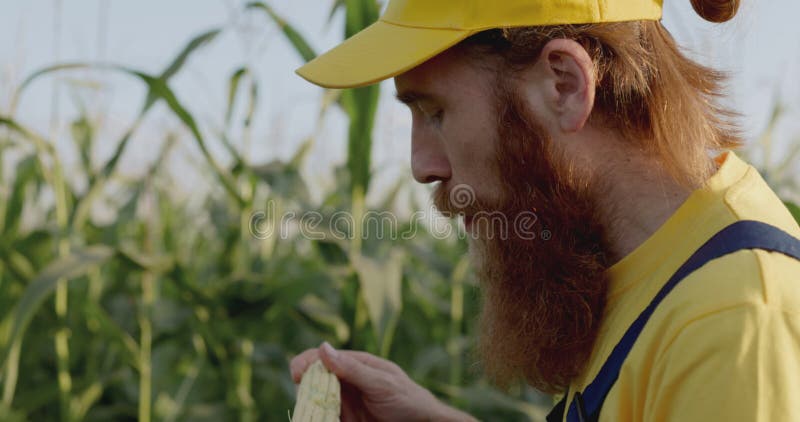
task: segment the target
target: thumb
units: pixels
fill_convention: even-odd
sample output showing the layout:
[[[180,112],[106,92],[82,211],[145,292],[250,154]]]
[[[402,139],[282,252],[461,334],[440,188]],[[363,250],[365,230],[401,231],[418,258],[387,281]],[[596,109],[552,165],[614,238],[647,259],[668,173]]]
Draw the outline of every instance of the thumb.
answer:
[[[340,379],[349,383],[361,390],[367,390],[384,377],[382,372],[363,363],[353,357],[335,350],[329,343],[325,342],[320,346],[320,357],[326,367]]]

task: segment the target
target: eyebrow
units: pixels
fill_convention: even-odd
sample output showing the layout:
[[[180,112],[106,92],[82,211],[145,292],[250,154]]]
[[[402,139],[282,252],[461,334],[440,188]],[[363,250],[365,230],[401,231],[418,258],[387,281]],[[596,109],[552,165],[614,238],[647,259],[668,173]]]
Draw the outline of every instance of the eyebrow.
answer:
[[[409,106],[421,101],[431,101],[435,100],[435,96],[417,91],[409,90],[410,91],[398,92],[394,95],[398,101],[404,104]]]

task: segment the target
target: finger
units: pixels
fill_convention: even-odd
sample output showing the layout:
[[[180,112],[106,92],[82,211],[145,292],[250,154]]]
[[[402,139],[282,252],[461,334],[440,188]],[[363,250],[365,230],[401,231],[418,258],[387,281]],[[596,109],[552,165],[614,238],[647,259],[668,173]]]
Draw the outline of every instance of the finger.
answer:
[[[336,375],[339,379],[350,383],[362,391],[366,390],[385,379],[386,375],[385,371],[380,370],[366,364],[356,358],[352,354],[336,351],[326,341],[320,348],[320,357],[326,367]]]
[[[398,365],[393,362],[363,351],[342,350],[338,350],[338,352],[346,354],[373,368],[396,374],[405,372]]]
[[[313,348],[305,351],[293,358],[290,363],[290,370],[293,381],[297,384],[300,383],[303,374],[310,365],[319,358],[319,349]]]

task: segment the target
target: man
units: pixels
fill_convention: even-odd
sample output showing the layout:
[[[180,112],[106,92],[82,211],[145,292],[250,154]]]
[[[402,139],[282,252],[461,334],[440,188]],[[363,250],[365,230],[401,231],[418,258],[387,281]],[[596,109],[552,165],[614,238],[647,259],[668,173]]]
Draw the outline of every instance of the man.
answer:
[[[362,86],[393,77],[399,98],[412,112],[412,171],[420,183],[439,183],[433,199],[443,213],[464,216],[484,300],[480,318],[479,351],[485,373],[500,386],[521,380],[547,393],[567,394],[548,419],[617,421],[800,420],[800,260],[800,227],[755,170],[729,150],[741,145],[730,112],[718,104],[723,76],[686,58],[660,23],[661,1],[645,0],[446,0],[391,0],[380,21],[297,71],[313,83],[334,88]],[[470,416],[446,406],[408,378],[398,365],[360,351],[334,351],[327,343],[298,355],[290,364],[295,382],[317,357],[344,382],[343,420],[470,420]],[[491,213],[513,223],[526,213],[536,214],[535,226],[553,233],[546,241],[513,224],[508,236],[497,235],[494,224],[482,224],[480,217]],[[709,21],[724,22],[736,15],[739,0],[692,0],[696,12]],[[476,200],[466,205],[449,200],[455,188],[467,186]]]

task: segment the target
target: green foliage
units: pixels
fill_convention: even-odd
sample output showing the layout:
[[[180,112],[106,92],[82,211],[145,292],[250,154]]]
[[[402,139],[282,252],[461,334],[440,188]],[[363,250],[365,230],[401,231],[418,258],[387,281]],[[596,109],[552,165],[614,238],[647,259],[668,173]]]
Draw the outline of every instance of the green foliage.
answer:
[[[372,134],[380,92],[378,84],[365,87],[347,90],[342,94],[342,103],[350,122],[348,141],[348,161],[347,165],[351,176],[351,191],[356,195],[365,193],[368,189],[371,160]],[[349,38],[376,21],[380,10],[376,0],[345,0],[346,15],[345,20],[345,38]]]
[[[15,92],[10,115],[0,117],[0,154],[16,154],[14,177],[3,182],[0,198],[0,371],[2,390],[0,420],[283,420],[296,399],[287,364],[293,355],[326,340],[339,347],[364,350],[393,359],[416,380],[452,403],[483,418],[510,420],[538,417],[549,402],[525,388],[508,395],[493,390],[473,371],[470,351],[478,305],[475,283],[466,272],[465,244],[457,239],[439,240],[412,221],[399,221],[396,227],[380,227],[398,232],[414,227],[419,231],[413,238],[382,238],[379,230],[367,231],[353,224],[337,235],[318,240],[292,232],[282,237],[279,222],[268,220],[261,228],[273,229],[272,236],[257,236],[254,216],[316,213],[328,224],[344,209],[357,221],[365,212],[388,210],[402,186],[389,191],[380,209],[370,210],[363,202],[369,187],[372,132],[379,94],[378,87],[326,92],[319,116],[333,103],[343,108],[350,120],[347,163],[336,170],[336,187],[315,204],[299,171],[314,140],[308,139],[290,160],[250,164],[230,133],[247,136],[258,104],[258,86],[249,67],[237,68],[226,82],[228,91],[220,133],[205,133],[190,110],[171,88],[170,80],[179,73],[192,54],[215,40],[222,30],[211,30],[190,40],[163,71],[155,75],[111,64],[65,63],[42,69],[29,76]],[[88,69],[126,74],[147,89],[139,112],[118,140],[109,159],[97,163],[92,152],[101,141],[94,121],[81,103],[68,131],[80,162],[65,178],[53,140],[15,120],[14,109],[29,87],[48,75]],[[158,102],[186,131],[165,134],[158,157],[140,180],[122,180],[117,172],[121,159],[144,120]],[[203,169],[214,176],[203,207],[193,209],[175,197],[171,178],[163,170],[176,142],[192,141],[204,156]],[[346,8],[346,37],[371,23],[379,13],[375,1],[336,2],[334,8]],[[305,61],[316,55],[300,34],[264,3],[251,3],[246,8],[262,10],[279,28]],[[108,223],[98,223],[89,212],[100,204],[116,216]],[[208,151],[214,141],[224,146],[232,160],[224,163]],[[247,105],[241,112],[234,109],[241,96]]]
[[[293,26],[288,23],[281,17],[268,5],[262,2],[253,2],[245,6],[249,9],[260,9],[267,13],[269,17],[273,20],[275,24],[279,26],[288,40],[303,59],[305,61],[310,61],[317,55],[304,38]]]
[[[188,106],[171,90],[170,79],[180,73],[191,54],[214,41],[222,30],[211,30],[190,40],[159,75],[118,66],[81,63],[57,64],[30,75],[17,90],[9,116],[0,116],[0,157],[17,156],[11,180],[2,179],[0,194],[0,338],[1,420],[137,420],[284,420],[296,397],[287,362],[297,353],[327,340],[338,347],[370,351],[399,363],[415,380],[453,404],[485,420],[542,420],[552,400],[520,385],[507,394],[493,389],[473,368],[474,317],[479,311],[477,286],[468,269],[465,242],[455,238],[440,240],[414,221],[398,221],[395,227],[377,227],[401,233],[416,228],[416,236],[389,238],[355,224],[319,239],[291,231],[283,237],[279,216],[317,214],[326,228],[340,211],[348,210],[357,222],[364,213],[390,210],[403,183],[388,192],[378,209],[368,209],[363,200],[369,188],[372,133],[379,94],[378,86],[325,93],[320,115],[333,103],[343,108],[350,121],[347,163],[335,171],[336,186],[315,204],[300,170],[314,139],[307,140],[290,160],[251,164],[230,134],[247,137],[260,98],[253,68],[239,67],[228,78],[222,133],[205,133]],[[120,137],[110,158],[101,164],[92,159],[99,132],[84,107],[72,122],[69,132],[81,164],[65,179],[54,142],[15,119],[15,106],[28,87],[44,76],[90,68],[125,74],[148,89],[139,112]],[[161,101],[163,110],[183,125],[185,133],[165,133],[157,159],[140,180],[122,180],[116,170],[141,122]],[[164,168],[176,142],[192,141],[203,154],[202,170],[214,175],[202,208],[191,207],[179,199]],[[376,19],[380,5],[373,0],[336,0],[331,12],[345,10],[344,36],[350,36]],[[304,60],[311,60],[316,54],[300,33],[264,2],[248,3],[247,9],[264,11]],[[116,217],[106,224],[94,220],[90,211],[101,204]],[[232,159],[226,163],[209,153],[209,144],[220,143]],[[242,95],[248,105],[238,113],[233,107]],[[800,220],[800,207],[787,202],[788,209]]]

